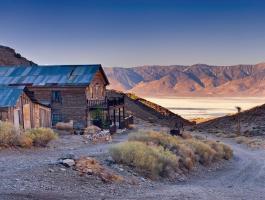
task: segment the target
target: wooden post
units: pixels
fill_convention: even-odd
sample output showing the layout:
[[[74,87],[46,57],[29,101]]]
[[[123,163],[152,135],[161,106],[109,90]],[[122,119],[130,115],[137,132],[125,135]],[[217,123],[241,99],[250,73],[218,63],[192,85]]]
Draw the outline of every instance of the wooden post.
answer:
[[[116,118],[115,107],[113,110],[113,116],[114,114],[113,118],[114,116],[113,122],[114,120],[114,124],[116,127]]]
[[[121,115],[120,108],[119,106],[118,110],[119,124],[119,128],[121,128]]]
[[[125,118],[125,107],[123,105],[123,121]]]

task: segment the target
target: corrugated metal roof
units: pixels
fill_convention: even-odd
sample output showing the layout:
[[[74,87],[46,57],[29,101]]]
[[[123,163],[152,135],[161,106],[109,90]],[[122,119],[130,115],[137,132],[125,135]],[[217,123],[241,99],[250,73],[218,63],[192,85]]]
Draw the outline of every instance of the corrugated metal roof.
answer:
[[[98,70],[102,69],[101,65],[57,65],[53,66],[42,66],[12,67],[0,66],[0,85],[25,85],[42,86],[54,84],[63,86],[68,85],[88,85],[92,80],[95,74]]]
[[[24,89],[24,86],[20,86],[16,87],[12,86],[13,87],[5,86],[0,86],[0,107],[8,107],[15,106],[19,98],[22,94]]]

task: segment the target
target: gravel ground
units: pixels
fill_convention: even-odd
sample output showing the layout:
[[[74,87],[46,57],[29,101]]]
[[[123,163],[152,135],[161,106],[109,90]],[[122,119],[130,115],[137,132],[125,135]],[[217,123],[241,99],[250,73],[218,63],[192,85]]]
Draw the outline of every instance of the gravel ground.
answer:
[[[32,199],[90,199],[173,199],[241,199],[264,199],[265,193],[265,150],[252,150],[226,139],[223,141],[233,147],[235,156],[231,161],[208,168],[202,168],[196,169],[185,181],[173,183],[167,182],[159,182],[144,180],[138,176],[133,177],[138,184],[120,183],[122,184],[107,184],[93,176],[79,176],[77,172],[70,169],[66,169],[55,164],[58,158],[66,154],[71,153],[78,157],[84,155],[89,156],[93,156],[102,161],[108,156],[107,153],[111,143],[93,145],[93,144],[85,144],[81,136],[67,135],[62,135],[58,140],[50,144],[48,148],[27,150],[23,149],[8,149],[0,151],[0,200],[13,199],[17,200]],[[112,143],[117,143],[127,139],[127,135],[118,135],[114,138]],[[141,128],[147,128],[142,126]],[[127,178],[133,178],[128,176]]]

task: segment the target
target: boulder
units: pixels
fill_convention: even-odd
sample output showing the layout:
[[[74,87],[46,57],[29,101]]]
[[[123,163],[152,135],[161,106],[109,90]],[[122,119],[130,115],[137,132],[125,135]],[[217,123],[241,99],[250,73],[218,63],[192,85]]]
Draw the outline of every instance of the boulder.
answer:
[[[63,165],[67,167],[71,167],[75,165],[75,161],[72,159],[64,159],[62,162]]]

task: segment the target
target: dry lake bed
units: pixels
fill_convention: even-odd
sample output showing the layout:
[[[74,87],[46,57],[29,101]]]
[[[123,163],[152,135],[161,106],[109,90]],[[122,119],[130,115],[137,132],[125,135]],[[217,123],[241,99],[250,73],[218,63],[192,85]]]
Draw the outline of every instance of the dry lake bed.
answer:
[[[180,115],[185,118],[189,119],[196,118],[213,118],[235,113],[236,111],[235,107],[240,106],[244,110],[249,109],[256,106],[261,105],[265,103],[265,97],[183,97],[163,98],[145,97],[145,99],[158,104],[162,106],[167,108],[173,112]]]

